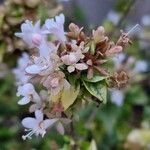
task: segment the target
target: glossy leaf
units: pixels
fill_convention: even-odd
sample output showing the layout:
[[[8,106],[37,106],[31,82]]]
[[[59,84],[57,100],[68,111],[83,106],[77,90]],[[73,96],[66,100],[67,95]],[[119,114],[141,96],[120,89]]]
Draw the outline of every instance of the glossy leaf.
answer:
[[[84,81],[83,82],[83,83],[85,87],[90,93],[91,94],[97,98],[99,100],[104,103],[106,103],[107,99],[107,87],[105,82],[99,81],[101,82],[92,83]]]
[[[88,79],[86,75],[84,75],[80,78],[82,78],[82,80],[89,82],[95,82],[93,83],[101,81],[107,78],[108,77],[103,76],[95,75],[92,77],[94,78]]]

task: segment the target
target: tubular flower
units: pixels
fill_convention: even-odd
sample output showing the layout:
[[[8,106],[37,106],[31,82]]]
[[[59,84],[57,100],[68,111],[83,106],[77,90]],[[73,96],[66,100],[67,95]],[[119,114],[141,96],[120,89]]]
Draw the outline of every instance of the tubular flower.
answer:
[[[15,33],[16,36],[22,38],[25,43],[29,45],[30,49],[31,48],[39,47],[42,43],[42,42],[46,41],[46,37],[44,33],[43,35],[43,31],[40,26],[40,21],[37,21],[34,26],[32,23],[32,21],[26,20],[25,23],[22,24],[21,27],[22,32],[20,33]]]
[[[31,139],[31,137],[34,133],[36,136],[41,135],[43,138],[46,133],[46,130],[47,128],[52,126],[53,125],[57,122],[57,119],[47,119],[43,120],[43,115],[42,111],[38,110],[36,111],[35,112],[35,118],[28,117],[23,119],[22,122],[23,126],[28,129],[24,130],[29,132],[29,133],[25,135],[24,135],[21,137],[25,140],[27,138]]]

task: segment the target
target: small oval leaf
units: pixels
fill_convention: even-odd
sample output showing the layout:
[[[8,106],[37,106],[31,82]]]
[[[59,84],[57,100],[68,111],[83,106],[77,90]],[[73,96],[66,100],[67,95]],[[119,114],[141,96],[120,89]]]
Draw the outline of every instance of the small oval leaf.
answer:
[[[90,93],[91,94],[97,98],[99,100],[104,103],[108,102],[107,101],[107,89],[106,82],[102,81],[94,83],[90,82],[92,83],[84,81],[83,82],[83,83],[85,87]]]

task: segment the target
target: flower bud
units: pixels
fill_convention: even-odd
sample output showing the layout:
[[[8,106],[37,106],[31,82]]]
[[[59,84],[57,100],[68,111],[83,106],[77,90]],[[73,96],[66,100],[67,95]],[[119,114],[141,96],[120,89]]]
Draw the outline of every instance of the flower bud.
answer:
[[[50,81],[50,85],[53,89],[54,88],[58,87],[59,83],[59,79],[58,78],[54,78]]]
[[[34,35],[33,33],[32,40],[33,44],[37,45],[38,47],[41,43],[42,38],[40,34],[35,33]]]

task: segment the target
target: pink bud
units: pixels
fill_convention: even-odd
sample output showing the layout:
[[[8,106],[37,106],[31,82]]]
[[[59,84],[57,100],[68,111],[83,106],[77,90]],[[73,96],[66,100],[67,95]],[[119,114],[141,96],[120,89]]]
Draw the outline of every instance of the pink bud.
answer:
[[[59,86],[59,79],[57,78],[53,78],[50,82],[50,86],[53,88],[55,88]]]
[[[34,35],[33,33],[32,40],[33,44],[37,45],[38,47],[41,43],[42,38],[40,34],[35,33]]]
[[[114,54],[122,52],[123,49],[122,46],[115,46],[113,47],[108,51],[106,53],[108,56],[112,54]]]

